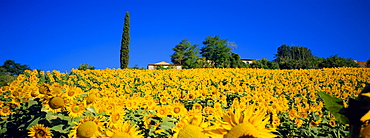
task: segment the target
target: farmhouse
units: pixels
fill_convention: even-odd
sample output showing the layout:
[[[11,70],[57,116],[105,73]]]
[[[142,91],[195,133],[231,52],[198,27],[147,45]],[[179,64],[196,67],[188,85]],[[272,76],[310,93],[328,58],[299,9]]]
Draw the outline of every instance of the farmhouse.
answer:
[[[173,69],[182,69],[182,66],[177,64],[171,64],[163,61],[158,63],[152,64],[148,64],[147,69],[156,69],[161,66],[164,68],[173,67]]]
[[[367,64],[366,66],[366,62],[360,62],[356,60],[353,61],[357,63],[358,63],[361,68],[366,68]]]
[[[256,59],[241,59],[244,63],[249,64],[254,63],[252,62],[256,62]]]

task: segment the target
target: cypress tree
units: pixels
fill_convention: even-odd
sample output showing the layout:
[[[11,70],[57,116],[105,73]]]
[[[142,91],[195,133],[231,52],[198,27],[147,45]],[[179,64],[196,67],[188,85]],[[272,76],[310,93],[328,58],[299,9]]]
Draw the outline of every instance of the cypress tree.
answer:
[[[126,12],[126,15],[124,19],[124,26],[123,31],[121,44],[120,57],[120,68],[122,69],[127,68],[129,59],[129,52],[130,36],[130,29],[129,31],[130,25],[130,19],[129,12]]]

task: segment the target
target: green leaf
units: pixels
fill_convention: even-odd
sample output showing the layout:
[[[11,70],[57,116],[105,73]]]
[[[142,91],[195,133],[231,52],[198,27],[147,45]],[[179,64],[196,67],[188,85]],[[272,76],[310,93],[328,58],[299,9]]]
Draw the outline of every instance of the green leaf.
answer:
[[[38,121],[39,122],[41,118],[37,118],[35,119],[31,122],[30,123],[27,128],[28,131],[31,127],[36,125],[37,123],[38,125]]]
[[[63,115],[64,114],[57,114],[58,118],[63,119],[61,120],[65,120],[69,122],[72,120],[71,117]]]
[[[87,107],[86,110],[92,112],[93,113],[97,113],[94,108],[95,107]]]
[[[344,115],[339,113],[339,112],[343,107],[344,109],[343,101],[342,99],[335,97],[332,96],[324,92],[317,92],[324,101],[325,107],[335,116],[336,120],[344,124],[348,124],[349,123],[348,118]]]
[[[37,105],[39,103],[36,101],[32,99],[34,98],[29,98],[29,100],[27,108],[29,108],[34,105]]]
[[[177,119],[168,117],[164,117],[166,118],[163,118],[163,122],[173,122],[177,121]]]
[[[161,125],[159,127],[160,129],[169,130],[176,126],[174,122],[178,120],[177,119],[166,117],[164,118],[163,119]]]
[[[7,132],[7,128],[3,128],[0,130],[0,134],[2,134]]]
[[[46,114],[46,118],[49,122],[54,119],[58,118],[59,117],[53,114],[55,113],[49,112]]]
[[[64,125],[62,124],[63,125],[58,125],[51,128],[50,129],[50,130],[57,131],[61,133],[68,133],[68,131],[66,131],[67,129],[66,130],[64,129],[63,128]]]
[[[176,126],[173,122],[162,122],[160,126],[159,127],[160,129],[169,130]]]

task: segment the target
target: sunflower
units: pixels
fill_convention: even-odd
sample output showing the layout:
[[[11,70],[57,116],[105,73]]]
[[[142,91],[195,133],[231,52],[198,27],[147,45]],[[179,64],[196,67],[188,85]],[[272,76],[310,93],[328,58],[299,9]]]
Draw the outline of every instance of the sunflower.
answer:
[[[31,91],[29,92],[30,96],[34,98],[34,99],[39,98],[43,97],[42,96],[39,91],[39,88],[37,87],[35,87],[29,90]]]
[[[187,100],[191,100],[190,101],[195,99],[195,97],[194,93],[190,93],[187,95],[187,97],[188,95]]]
[[[336,121],[334,120],[330,120],[328,124],[332,127],[335,127],[336,125]]]
[[[7,116],[11,114],[10,107],[8,106],[2,106],[4,107],[0,108],[0,116]]]
[[[84,138],[97,137],[101,135],[101,133],[100,131],[102,126],[103,126],[99,119],[97,118],[93,118],[89,116],[90,117],[85,117],[85,118],[80,120],[80,122],[72,122],[77,125],[73,127],[70,131],[69,137],[78,138]]]
[[[214,105],[214,107],[213,107],[215,111],[214,116],[217,117],[221,117],[223,113],[223,111],[222,104],[220,102],[216,102]]]
[[[81,93],[83,93],[82,89],[78,87],[74,87],[76,86],[72,87],[68,87],[70,88],[67,90],[67,99],[72,100],[73,100],[79,96],[80,96]]]
[[[51,94],[51,90],[50,90],[48,85],[47,84],[43,84],[39,86],[39,93],[47,95]]]
[[[21,105],[22,101],[23,100],[19,97],[12,97],[11,101],[8,103],[16,105],[17,107]]]
[[[207,138],[210,136],[206,133],[206,129],[209,125],[209,123],[205,122],[204,123],[204,119],[201,113],[197,112],[189,112],[189,114],[183,117],[176,125],[172,130],[175,131],[173,138],[187,138],[191,137],[198,138]]]
[[[110,115],[109,119],[108,126],[118,125],[123,123],[123,120],[124,112],[123,112],[120,110],[117,109],[113,111],[112,112]]]
[[[168,109],[170,108],[167,106],[157,106],[155,109],[157,117],[163,118],[170,114],[170,111]]]
[[[104,112],[108,114],[109,114],[114,110],[115,102],[118,103],[115,98],[111,99],[106,98],[102,98],[102,99],[96,102],[96,105],[100,105],[98,106],[94,106],[94,107],[96,110],[97,111],[100,113]]]
[[[265,117],[266,111],[266,109],[260,109],[256,110],[256,106],[252,106],[245,109],[236,108],[233,110],[229,110],[229,114],[224,113],[222,117],[223,120],[218,119],[216,122],[218,122],[207,132],[209,133],[214,137],[235,138],[243,137],[260,138],[266,138],[273,137],[277,136],[269,132],[276,130],[275,129],[269,128],[265,128],[265,127],[269,122],[269,118]]]
[[[195,103],[194,105],[193,103],[192,110],[199,112],[201,112],[203,108],[201,104],[197,103]]]
[[[143,138],[143,134],[138,134],[142,132],[137,130],[137,126],[133,125],[126,121],[126,122],[120,124],[115,126],[110,127],[106,132],[105,130],[105,135],[111,138]]]
[[[83,104],[84,103],[75,102],[73,103],[69,106],[67,106],[68,114],[71,118],[77,118],[81,116],[83,116],[84,110],[85,112],[85,108]]]
[[[187,111],[183,104],[181,103],[176,103],[172,105],[171,106],[171,114],[173,117],[178,119],[179,118],[185,114],[187,113]]]
[[[165,105],[169,103],[169,98],[168,100],[167,96],[162,96],[160,99],[160,103],[163,105]]]
[[[96,92],[90,92],[88,96],[86,97],[85,102],[86,100],[86,105],[90,105],[90,106],[96,102],[98,98],[96,94],[94,93]]]
[[[0,94],[7,92],[9,90],[9,86],[2,86],[4,87],[0,87]]]
[[[57,95],[55,96],[50,96],[44,97],[44,99],[43,106],[48,110],[53,112],[54,113],[58,113],[64,110],[66,109],[64,108],[69,106],[66,106],[67,100],[66,98],[62,96],[57,96]]]
[[[31,127],[28,133],[30,134],[28,136],[32,138],[52,138],[51,133],[51,132],[48,127],[44,127],[44,125],[42,124],[36,124],[36,125]]]

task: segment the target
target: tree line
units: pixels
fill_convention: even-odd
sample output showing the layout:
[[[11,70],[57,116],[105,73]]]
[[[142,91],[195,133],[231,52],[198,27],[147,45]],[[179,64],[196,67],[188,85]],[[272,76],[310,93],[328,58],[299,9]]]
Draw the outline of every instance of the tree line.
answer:
[[[192,45],[188,39],[184,39],[178,44],[173,48],[174,52],[172,55],[170,55],[172,63],[182,65],[182,67],[186,69],[195,68],[253,68],[276,69],[315,69],[322,68],[345,67],[359,67],[361,66],[351,58],[345,58],[334,55],[327,58],[314,56],[309,48],[301,46],[291,46],[284,44],[277,48],[277,54],[275,54],[274,60],[270,61],[265,58],[256,61],[250,64],[247,64],[241,61],[240,56],[232,51],[232,45],[228,44],[228,39],[221,39],[219,35],[213,37],[209,36],[203,41],[203,47],[199,48],[199,44]],[[370,67],[370,58],[366,63],[366,67]]]
[[[10,83],[16,79],[19,74],[23,74],[25,70],[31,70],[30,66],[26,64],[17,63],[13,60],[7,60],[2,64],[4,65],[0,65],[0,87],[8,85]],[[93,66],[91,66],[87,64],[80,64],[80,66],[76,69],[81,70],[93,70],[96,68]],[[41,70],[36,69],[36,70],[41,71]]]

